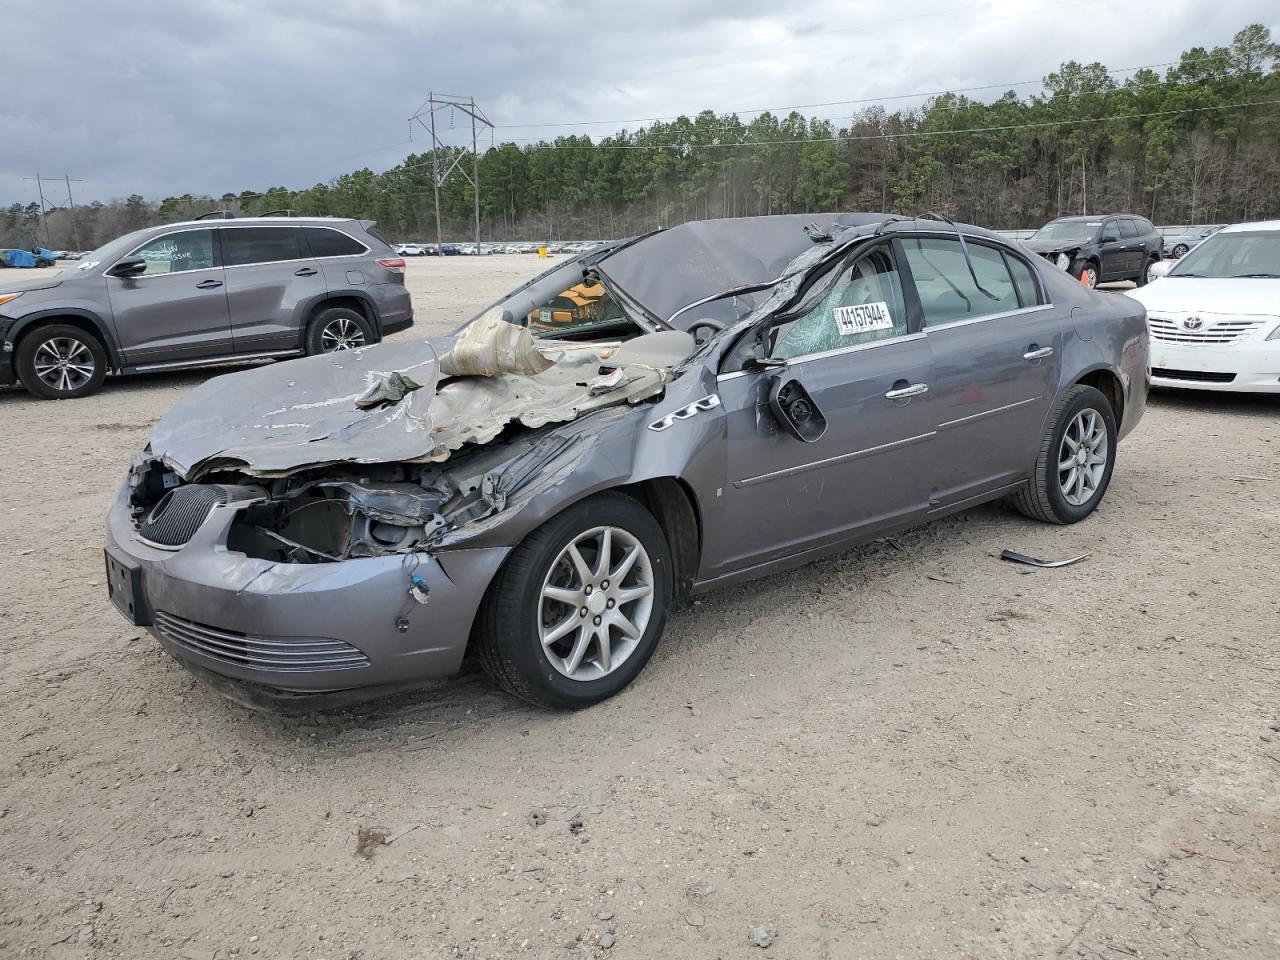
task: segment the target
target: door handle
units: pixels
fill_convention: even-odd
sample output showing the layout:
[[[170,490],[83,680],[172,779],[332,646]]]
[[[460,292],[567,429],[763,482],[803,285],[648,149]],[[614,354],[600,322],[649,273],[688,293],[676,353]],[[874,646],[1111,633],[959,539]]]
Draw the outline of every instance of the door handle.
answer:
[[[295,271],[295,276],[313,276],[318,272],[315,268],[305,267]]]
[[[1033,347],[1023,354],[1024,359],[1032,362],[1047,358],[1054,354],[1054,347],[1048,347],[1036,348],[1033,344]]]
[[[921,383],[911,384],[904,387],[891,389],[884,394],[885,398],[890,400],[905,399],[921,395],[927,393],[929,388],[927,384]]]
[[[211,289],[219,287],[223,285],[223,282],[219,280],[207,279],[195,285],[199,289]]]

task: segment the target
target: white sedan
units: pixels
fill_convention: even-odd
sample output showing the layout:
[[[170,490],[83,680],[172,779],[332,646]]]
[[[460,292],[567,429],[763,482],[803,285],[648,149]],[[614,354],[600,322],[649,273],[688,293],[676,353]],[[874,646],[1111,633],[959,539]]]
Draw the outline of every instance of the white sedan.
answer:
[[[1280,220],[1231,225],[1210,237],[1178,261],[1154,264],[1148,277],[1155,281],[1127,293],[1147,307],[1153,385],[1224,391],[1280,393]]]

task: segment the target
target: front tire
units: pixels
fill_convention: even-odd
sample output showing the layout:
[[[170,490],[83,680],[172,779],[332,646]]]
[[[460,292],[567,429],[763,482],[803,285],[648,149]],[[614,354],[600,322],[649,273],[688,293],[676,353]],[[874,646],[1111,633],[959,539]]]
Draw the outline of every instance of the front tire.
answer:
[[[1177,244],[1173,249],[1172,253],[1175,259],[1179,259],[1184,256],[1185,256],[1189,249],[1186,244]]]
[[[47,400],[74,399],[86,396],[98,390],[105,379],[108,363],[106,351],[97,338],[78,327],[67,324],[52,324],[37,329],[23,337],[19,344],[15,360],[18,377],[26,389],[36,397]]]
[[[495,685],[537,706],[554,709],[582,709],[614,696],[632,682],[652,655],[663,630],[671,594],[671,562],[666,537],[653,515],[631,496],[608,491],[574,505],[529,535],[512,553],[490,587],[478,618],[476,640],[479,662]]]
[[[1099,270],[1096,263],[1088,260],[1084,261],[1077,261],[1072,268],[1072,275],[1084,285],[1090,289],[1096,289],[1099,281]]]
[[[1105,495],[1114,467],[1116,456],[1117,428],[1114,411],[1106,397],[1093,386],[1075,384],[1062,396],[1049,419],[1037,458],[1034,474],[1026,487],[1012,498],[1014,507],[1026,516],[1049,523],[1066,524],[1079,522],[1094,511]]]
[[[320,311],[308,326],[305,347],[307,355],[337,352],[365,347],[373,343],[373,332],[367,320],[357,311],[343,307],[332,307]]]

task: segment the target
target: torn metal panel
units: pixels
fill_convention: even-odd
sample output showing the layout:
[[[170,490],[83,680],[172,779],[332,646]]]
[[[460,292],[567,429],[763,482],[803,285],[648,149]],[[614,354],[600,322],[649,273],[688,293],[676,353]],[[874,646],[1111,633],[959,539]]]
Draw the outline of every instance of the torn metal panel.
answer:
[[[660,393],[674,366],[694,352],[692,337],[672,331],[643,336],[627,343],[585,344],[535,340],[527,329],[509,324],[495,311],[455,340],[382,345],[235,373],[208,382],[181,400],[152,432],[151,453],[189,481],[225,468],[260,477],[276,477],[327,464],[427,463],[444,461],[466,443],[488,444],[512,421],[531,428],[569,420],[607,405],[638,402]]]

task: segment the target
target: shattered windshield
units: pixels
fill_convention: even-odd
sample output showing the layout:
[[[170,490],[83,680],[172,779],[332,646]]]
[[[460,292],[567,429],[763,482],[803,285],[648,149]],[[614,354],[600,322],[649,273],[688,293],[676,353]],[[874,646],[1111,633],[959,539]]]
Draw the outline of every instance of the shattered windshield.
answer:
[[[628,338],[645,332],[628,315],[596,273],[578,258],[549,270],[485,310],[470,322],[474,323],[494,309],[498,309],[507,322],[528,328],[534,338],[580,340]]]
[[[1036,232],[1030,239],[1037,240],[1063,241],[1084,243],[1093,240],[1102,225],[1100,221],[1056,221],[1048,224]]]

